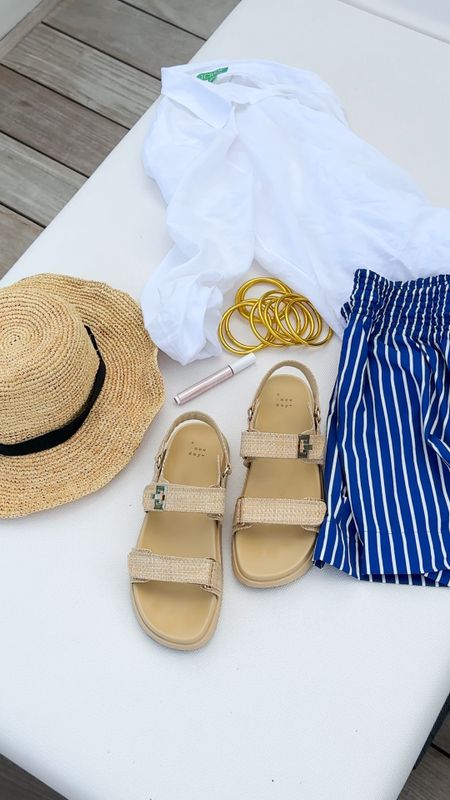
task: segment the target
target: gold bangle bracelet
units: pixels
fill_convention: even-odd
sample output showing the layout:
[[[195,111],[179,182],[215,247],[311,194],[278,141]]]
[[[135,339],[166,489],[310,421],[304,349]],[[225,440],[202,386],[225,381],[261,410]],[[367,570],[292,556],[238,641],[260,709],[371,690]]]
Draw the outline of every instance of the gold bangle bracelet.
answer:
[[[241,307],[248,305],[248,301],[244,301],[238,304],[235,304],[225,311],[220,322],[218,332],[219,339],[224,347],[229,351],[238,355],[254,352],[263,349],[266,345],[260,342],[257,344],[251,345],[247,345],[241,342],[231,333],[229,325],[230,318],[235,311],[240,311]]]
[[[324,336],[324,326],[322,318],[311,302],[303,295],[296,293],[288,286],[278,279],[270,277],[257,277],[248,280],[237,290],[234,304],[223,313],[218,329],[218,336],[224,348],[233,353],[239,355],[255,352],[269,347],[312,346],[316,347],[327,343],[334,333],[328,325]],[[252,345],[240,341],[230,329],[230,321],[235,312],[248,323],[251,331],[256,340]],[[271,286],[257,298],[247,296],[248,292],[256,286]]]

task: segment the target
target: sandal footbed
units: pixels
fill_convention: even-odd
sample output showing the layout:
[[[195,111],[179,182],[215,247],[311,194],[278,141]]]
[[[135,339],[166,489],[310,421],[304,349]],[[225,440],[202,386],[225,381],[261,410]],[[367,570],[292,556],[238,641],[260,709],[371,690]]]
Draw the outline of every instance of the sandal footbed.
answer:
[[[316,533],[304,530],[301,526],[255,524],[236,532],[233,541],[233,565],[236,576],[245,584],[262,588],[283,585],[303,575],[310,568]],[[284,433],[297,433],[313,428],[313,395],[305,381],[293,375],[272,375],[263,386],[254,420],[255,430]],[[253,497],[292,498],[312,497],[323,498],[321,471],[319,467],[299,460],[258,458],[252,461],[248,469],[242,495]]]
[[[219,614],[220,600],[216,595],[203,589],[198,585],[153,581],[146,583],[134,583],[131,588],[134,607],[141,625],[148,634],[163,644],[179,649],[194,649],[206,643],[214,632]],[[176,512],[151,512],[146,515],[137,543],[138,548],[150,548],[153,552],[168,555],[213,558],[221,563],[221,532],[219,524],[203,514]],[[169,441],[164,464],[164,474],[159,481],[206,487],[217,484],[223,459],[222,446],[213,428],[204,422],[189,422],[181,425],[174,433]]]

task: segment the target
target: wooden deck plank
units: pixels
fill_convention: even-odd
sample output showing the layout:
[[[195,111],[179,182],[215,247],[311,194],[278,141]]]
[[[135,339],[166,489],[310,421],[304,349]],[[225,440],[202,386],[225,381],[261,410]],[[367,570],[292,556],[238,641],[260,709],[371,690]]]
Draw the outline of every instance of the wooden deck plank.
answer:
[[[46,18],[44,23],[127,63],[159,79],[161,67],[186,62],[190,59],[203,43],[202,39],[160,20],[117,0],[98,0],[94,3],[89,0],[65,0]]]
[[[219,25],[238,3],[238,0],[198,0],[125,0],[129,4],[155,15],[169,22],[206,39],[210,36]]]
[[[127,129],[97,114],[21,75],[0,64],[0,131],[61,162],[69,167],[89,176],[126,133]]]
[[[449,795],[450,775],[450,758],[447,757],[430,747],[418,767],[412,772],[399,796],[398,800],[448,800]]]
[[[30,245],[42,230],[42,227],[34,223],[0,204],[0,277],[2,277]]]
[[[0,60],[23,38],[61,1],[59,0],[40,0],[37,6],[33,9],[11,30],[0,40]]]
[[[41,225],[47,225],[75,193],[85,181],[84,177],[64,166],[1,133],[0,134],[0,202]]]
[[[101,52],[44,25],[40,24],[3,58],[4,64],[47,87],[53,89],[126,127],[131,127],[159,95],[160,89],[160,81]]]
[[[48,786],[4,757],[0,755],[0,780],[1,796],[3,800],[64,800],[63,796],[56,792]]]
[[[450,714],[448,714],[445,720],[437,734],[434,739],[433,743],[439,747],[443,750],[450,756]]]

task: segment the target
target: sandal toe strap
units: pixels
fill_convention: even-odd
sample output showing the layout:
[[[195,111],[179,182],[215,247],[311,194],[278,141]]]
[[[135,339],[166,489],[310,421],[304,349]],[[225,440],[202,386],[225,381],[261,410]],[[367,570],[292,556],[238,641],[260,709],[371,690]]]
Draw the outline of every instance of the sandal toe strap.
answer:
[[[234,531],[255,524],[265,524],[298,525],[308,530],[316,532],[325,517],[326,505],[323,500],[312,498],[292,499],[259,498],[249,497],[240,497],[236,504],[234,520]]]
[[[197,558],[173,556],[156,554],[149,549],[135,548],[129,553],[128,560],[129,575],[131,583],[145,583],[151,581],[156,581],[197,584],[207,591],[211,592],[219,596],[222,589],[222,574],[221,565],[212,558]]]
[[[277,433],[254,430],[248,430],[241,433],[241,444],[240,455],[247,461],[257,458],[274,458],[303,459],[309,463],[322,464],[326,437],[313,431],[306,431],[300,434]]]
[[[171,511],[204,513],[214,519],[222,520],[225,507],[225,487],[198,487],[162,482],[151,482],[144,490],[143,503],[145,512],[158,511]]]

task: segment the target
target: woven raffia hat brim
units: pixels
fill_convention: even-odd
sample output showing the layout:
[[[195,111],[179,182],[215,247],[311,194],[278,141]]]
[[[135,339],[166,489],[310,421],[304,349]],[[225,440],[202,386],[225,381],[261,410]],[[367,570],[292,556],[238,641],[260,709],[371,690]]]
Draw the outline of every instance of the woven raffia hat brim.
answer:
[[[84,324],[92,330],[106,366],[106,376],[101,392],[87,418],[78,431],[64,443],[47,450],[24,456],[0,456],[0,517],[19,517],[75,500],[103,487],[129,462],[149,425],[164,402],[164,386],[157,362],[157,349],[146,332],[139,306],[130,296],[103,283],[50,274],[43,274],[24,279],[14,285],[14,291],[36,289],[60,297],[76,308]]]

